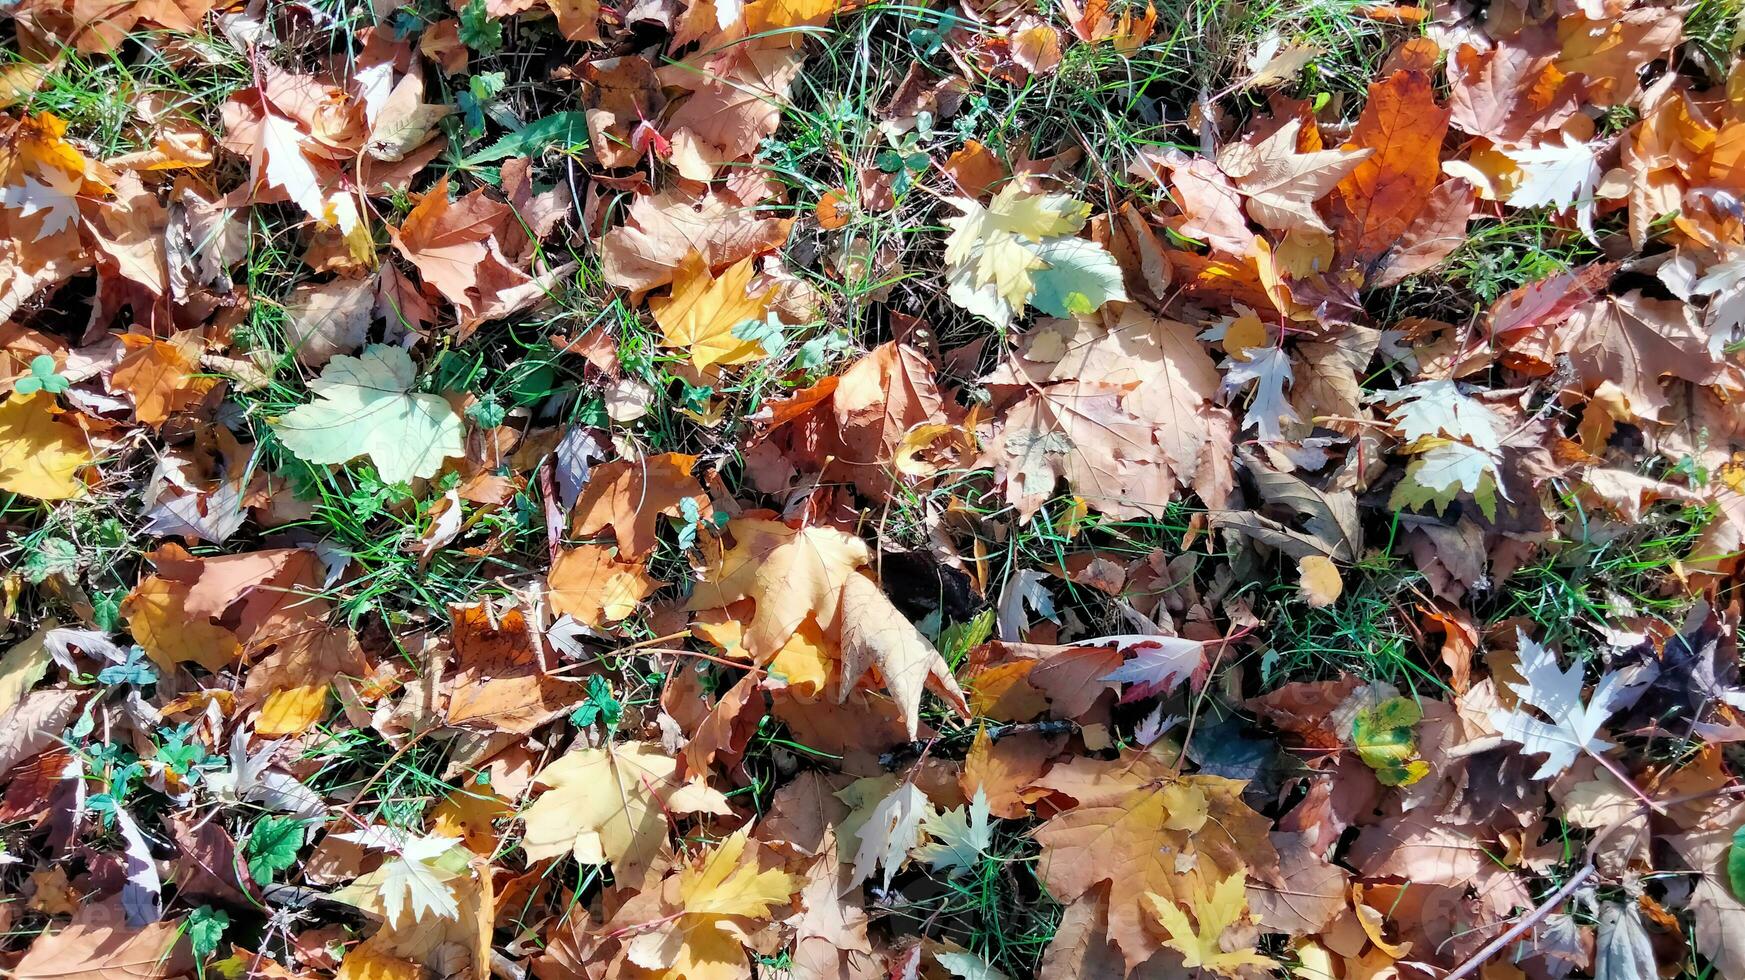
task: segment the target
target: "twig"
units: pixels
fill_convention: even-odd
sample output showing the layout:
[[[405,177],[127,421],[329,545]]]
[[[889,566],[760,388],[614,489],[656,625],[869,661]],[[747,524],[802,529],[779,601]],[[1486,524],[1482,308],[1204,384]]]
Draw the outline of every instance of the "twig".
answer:
[[[1459,980],[1474,973],[1488,960],[1524,934],[1558,907],[1585,882],[1597,873],[1594,856],[1613,834],[1627,825],[1627,821],[1620,820],[1609,827],[1589,844],[1587,861],[1566,883],[1532,910],[1511,928],[1479,950],[1446,976],[1442,980]],[[1719,788],[1655,801],[1644,796],[1636,805],[1638,813],[1647,808],[1664,814],[1667,806],[1713,797],[1745,794],[1745,784]]]
[[[1507,931],[1489,943],[1443,979],[1457,980],[1475,972],[1493,956],[1516,940],[1563,903],[1568,897],[1598,871],[1590,856],[1589,861],[1560,888]]]

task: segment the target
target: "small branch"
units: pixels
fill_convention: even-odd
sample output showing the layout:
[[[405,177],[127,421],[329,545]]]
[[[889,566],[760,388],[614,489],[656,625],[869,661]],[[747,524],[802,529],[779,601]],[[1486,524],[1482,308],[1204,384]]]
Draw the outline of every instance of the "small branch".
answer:
[[[1596,873],[1597,869],[1591,860],[1587,863],[1560,888],[1507,931],[1492,941],[1447,975],[1443,980],[1458,980],[1476,972],[1486,961],[1522,936],[1559,906],[1584,883]]]
[[[1594,857],[1613,834],[1627,826],[1630,821],[1620,820],[1611,825],[1588,845],[1588,860],[1568,881],[1507,931],[1478,951],[1442,980],[1459,980],[1474,973],[1489,959],[1518,939],[1565,901],[1590,878],[1598,872]],[[1736,785],[1681,795],[1657,801],[1637,793],[1641,799],[1637,810],[1648,809],[1664,814],[1668,806],[1714,797],[1745,795],[1745,785]]]

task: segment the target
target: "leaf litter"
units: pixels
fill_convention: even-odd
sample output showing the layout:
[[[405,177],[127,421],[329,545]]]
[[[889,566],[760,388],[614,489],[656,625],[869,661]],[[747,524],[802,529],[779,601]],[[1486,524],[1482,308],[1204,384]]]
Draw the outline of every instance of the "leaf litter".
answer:
[[[0,87],[0,881],[0,968],[16,978],[739,978],[1424,977],[1745,977],[1745,813],[1735,745],[1745,739],[1738,636],[1745,532],[1745,111],[1727,8],[1620,2],[1463,8],[1388,4],[1239,23],[1201,5],[977,3],[893,9],[823,0],[273,4],[19,1]]]

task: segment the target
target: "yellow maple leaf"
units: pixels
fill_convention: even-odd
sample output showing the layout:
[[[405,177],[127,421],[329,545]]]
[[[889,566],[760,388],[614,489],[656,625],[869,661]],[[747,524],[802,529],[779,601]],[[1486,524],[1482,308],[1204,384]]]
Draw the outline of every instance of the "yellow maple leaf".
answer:
[[[494,854],[498,845],[498,837],[493,825],[494,821],[509,817],[514,810],[508,801],[491,790],[488,785],[478,784],[453,790],[433,807],[430,813],[430,834],[460,838],[465,846],[477,854],[489,857]]]
[[[744,364],[764,357],[766,352],[759,341],[734,335],[734,328],[747,321],[761,320],[769,309],[773,296],[773,286],[752,297],[746,290],[754,273],[753,258],[742,259],[717,278],[712,276],[700,256],[692,252],[678,268],[670,296],[650,300],[650,308],[663,331],[662,346],[689,349],[691,365],[704,372],[720,365]]]
[[[754,0],[745,6],[743,17],[748,35],[759,35],[774,31],[791,30],[796,27],[821,25],[828,21],[841,4],[839,0]]]
[[[1203,968],[1228,976],[1240,976],[1238,968],[1247,966],[1273,970],[1278,964],[1253,950],[1224,951],[1221,944],[1223,933],[1248,915],[1245,885],[1246,871],[1239,870],[1208,887],[1206,880],[1198,874],[1193,875],[1189,893],[1191,897],[1192,923],[1179,905],[1154,893],[1146,893],[1145,899],[1167,936],[1165,943],[1182,953],[1187,968]]]
[[[367,941],[352,948],[343,958],[335,975],[335,980],[414,980],[422,975],[422,967],[417,963],[391,955],[381,948],[384,944],[373,941]]]
[[[241,643],[234,632],[203,617],[192,616],[185,609],[189,586],[152,575],[140,581],[121,604],[121,610],[135,639],[155,663],[169,671],[182,662],[194,663],[215,672],[232,663],[241,652]]]
[[[700,782],[682,782],[677,778],[678,760],[653,743],[633,742],[606,749],[585,748],[565,755],[541,771],[535,780],[548,788],[522,815],[527,831],[522,845],[532,861],[572,853],[580,864],[610,864],[621,879],[633,881],[659,851],[668,831],[666,813],[706,812],[725,815],[731,811],[724,796]]]
[[[772,677],[780,679],[791,693],[808,698],[816,696],[828,682],[831,666],[838,658],[838,649],[823,633],[812,617],[804,619],[773,657],[755,658],[744,647],[745,620],[749,619],[755,606],[750,600],[742,600],[727,608],[701,611],[692,623],[692,634],[720,648],[725,656],[750,660],[766,667]]]
[[[722,608],[747,597],[755,600],[755,612],[743,637],[744,647],[756,660],[776,655],[809,615],[827,632],[835,623],[843,587],[849,575],[870,559],[865,542],[838,529],[814,526],[795,528],[779,521],[748,517],[732,519],[727,528],[735,544],[697,587],[688,606],[691,611]]]
[[[1021,308],[1033,291],[1032,274],[1047,263],[1026,244],[1050,237],[1074,234],[1089,216],[1090,206],[1061,194],[1024,194],[1016,184],[1007,184],[986,207],[969,200],[955,202],[965,213],[946,220],[954,230],[947,240],[946,261],[951,267],[971,267],[975,286],[993,282],[999,294],[1014,308]]]
[[[264,737],[300,734],[321,720],[326,711],[329,684],[291,686],[275,691],[264,700],[256,726],[256,733]]]
[[[766,920],[771,910],[787,903],[791,894],[800,887],[800,880],[778,869],[761,870],[744,859],[748,836],[742,829],[697,861],[682,868],[676,882],[677,906],[658,928],[638,936],[628,949],[629,960],[670,980],[731,980],[749,975],[739,919]]]
[[[681,871],[678,892],[686,915],[765,917],[770,909],[785,903],[798,884],[793,877],[779,870],[762,870],[743,862],[747,841],[747,833],[743,829],[728,838],[696,864],[687,866]]]
[[[46,501],[67,499],[81,495],[86,485],[77,478],[78,471],[93,461],[87,438],[77,426],[61,420],[52,395],[42,392],[22,396],[14,394],[0,405],[0,489]]]

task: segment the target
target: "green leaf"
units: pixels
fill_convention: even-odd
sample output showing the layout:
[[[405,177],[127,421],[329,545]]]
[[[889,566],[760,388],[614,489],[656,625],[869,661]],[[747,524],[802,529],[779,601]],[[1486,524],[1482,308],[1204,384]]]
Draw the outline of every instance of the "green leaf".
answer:
[[[367,455],[385,483],[399,483],[435,475],[445,458],[462,456],[463,423],[445,398],[433,394],[411,393],[416,377],[410,355],[400,347],[378,344],[367,347],[359,357],[336,356],[310,386],[317,400],[292,410],[271,425],[285,447],[306,463],[339,464]]]
[[[1735,831],[1727,857],[1727,871],[1730,888],[1736,898],[1745,897],[1745,825]]]
[[[503,26],[489,16],[485,0],[471,0],[460,14],[459,37],[463,44],[484,56],[495,54],[503,45]]]
[[[534,156],[553,146],[562,146],[568,149],[588,146],[588,133],[585,113],[577,111],[564,111],[538,119],[519,130],[503,137],[484,149],[462,159],[463,165],[472,166],[513,157]]]
[[[1353,720],[1352,742],[1359,758],[1377,774],[1378,781],[1387,786],[1410,786],[1428,774],[1429,765],[1417,756],[1415,727],[1422,717],[1421,707],[1412,699],[1396,696],[1385,699],[1372,707],[1360,709]]]
[[[294,818],[268,815],[261,818],[254,826],[244,846],[244,854],[250,874],[259,883],[266,884],[271,882],[275,873],[290,867],[295,863],[304,838],[304,822]]]
[[[191,912],[186,920],[191,948],[196,958],[203,961],[217,951],[221,943],[223,934],[230,924],[229,916],[225,912],[203,904]]]
[[[1034,250],[1047,264],[1046,268],[1035,270],[1031,276],[1035,291],[1029,301],[1030,305],[1052,316],[1063,317],[1087,315],[1111,300],[1126,300],[1121,271],[1114,259],[1101,245],[1085,239],[1066,237],[1043,240]]]
[[[15,391],[21,395],[29,395],[41,391],[53,394],[59,394],[67,391],[70,385],[68,379],[58,374],[54,358],[47,354],[41,354],[32,359],[29,366],[29,374],[19,379],[15,384]]]

